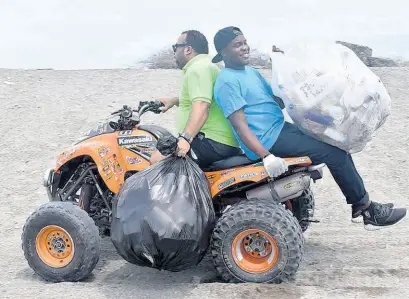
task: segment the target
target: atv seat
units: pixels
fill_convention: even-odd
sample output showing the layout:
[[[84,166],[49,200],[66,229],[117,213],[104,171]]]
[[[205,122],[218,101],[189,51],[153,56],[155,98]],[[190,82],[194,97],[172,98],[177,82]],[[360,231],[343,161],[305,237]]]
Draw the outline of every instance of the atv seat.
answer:
[[[215,162],[205,169],[202,170],[207,172],[214,171],[218,171],[236,167],[239,166],[244,166],[256,163],[261,161],[260,159],[258,160],[253,161],[248,158],[245,154],[241,154],[243,155],[233,156],[231,157],[223,160],[217,161]]]

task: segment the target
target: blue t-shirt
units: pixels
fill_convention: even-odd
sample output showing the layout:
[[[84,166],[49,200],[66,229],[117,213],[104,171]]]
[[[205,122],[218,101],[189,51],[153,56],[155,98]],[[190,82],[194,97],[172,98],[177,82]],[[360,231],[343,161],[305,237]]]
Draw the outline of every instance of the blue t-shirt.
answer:
[[[215,99],[227,119],[233,112],[243,109],[247,119],[248,126],[268,151],[276,141],[284,125],[284,116],[280,107],[273,98],[273,93],[271,87],[257,70],[251,67],[246,66],[245,70],[237,70],[225,68],[221,70],[215,82],[214,93]],[[241,140],[237,133],[233,127],[233,132],[241,147],[249,159],[254,160],[260,159],[257,155],[248,149]]]

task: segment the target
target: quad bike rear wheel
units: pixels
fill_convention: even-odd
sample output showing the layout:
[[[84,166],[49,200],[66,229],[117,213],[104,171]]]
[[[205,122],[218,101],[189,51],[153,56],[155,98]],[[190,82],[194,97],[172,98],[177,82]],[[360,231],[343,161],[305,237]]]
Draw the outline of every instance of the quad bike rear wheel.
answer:
[[[300,265],[304,249],[304,241],[301,229],[296,218],[280,204],[264,200],[252,199],[237,203],[224,213],[217,223],[212,236],[211,247],[211,252],[216,270],[225,282],[236,282],[279,283],[293,279]]]
[[[22,239],[22,247],[26,259],[30,267],[40,276],[48,281],[57,282],[68,281],[72,282],[82,280],[88,276],[94,269],[99,259],[100,249],[100,245],[99,232],[93,221],[87,214],[87,213],[71,202],[48,202],[37,209],[27,220],[23,228]]]

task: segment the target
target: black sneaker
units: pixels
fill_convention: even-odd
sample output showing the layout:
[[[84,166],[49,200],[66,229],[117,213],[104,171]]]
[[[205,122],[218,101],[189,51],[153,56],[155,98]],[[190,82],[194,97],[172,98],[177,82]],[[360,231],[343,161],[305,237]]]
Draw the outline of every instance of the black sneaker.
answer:
[[[363,221],[362,210],[356,208],[352,208],[351,222],[356,223],[362,223]],[[385,206],[392,208],[394,207],[394,204],[392,203],[387,203],[383,205],[387,205]]]
[[[368,208],[362,211],[363,220],[365,229],[372,231],[396,224],[405,217],[406,213],[406,208],[392,208],[385,204],[380,204],[372,201]]]

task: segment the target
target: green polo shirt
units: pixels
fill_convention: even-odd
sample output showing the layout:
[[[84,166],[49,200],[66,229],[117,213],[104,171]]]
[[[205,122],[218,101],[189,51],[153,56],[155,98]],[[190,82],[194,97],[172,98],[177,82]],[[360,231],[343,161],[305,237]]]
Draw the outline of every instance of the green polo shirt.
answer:
[[[211,62],[211,58],[205,54],[199,54],[188,62],[183,69],[184,74],[183,81],[179,97],[179,102],[177,122],[177,129],[179,133],[183,132],[187,124],[192,107],[192,103],[198,100],[208,102],[210,105],[209,115],[207,120],[200,131],[208,138],[223,144],[236,147],[240,146],[233,134],[230,124],[219,107],[214,100],[213,89],[216,79],[220,70],[216,65]]]

